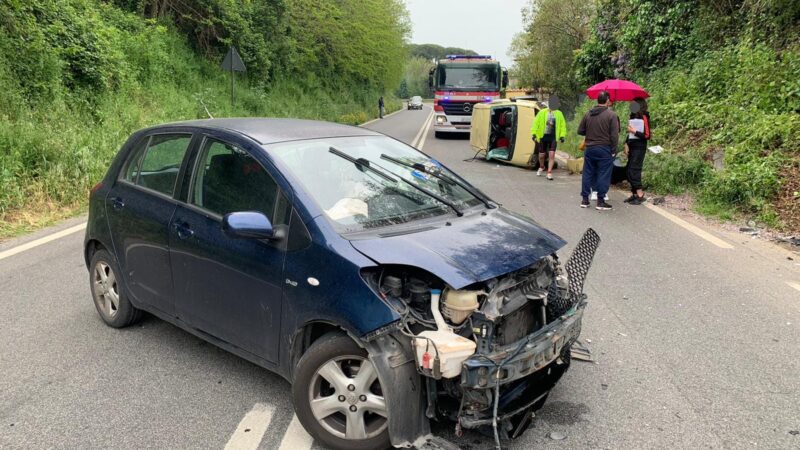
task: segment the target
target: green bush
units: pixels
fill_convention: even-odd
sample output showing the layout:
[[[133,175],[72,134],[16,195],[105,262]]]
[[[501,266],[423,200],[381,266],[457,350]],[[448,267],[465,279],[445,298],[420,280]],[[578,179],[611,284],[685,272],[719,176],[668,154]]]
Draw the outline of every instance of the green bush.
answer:
[[[394,70],[387,65],[371,68],[375,83],[365,83],[332,75],[325,77],[314,67],[289,69],[284,73],[274,70],[268,80],[260,70],[250,70],[246,76],[237,75],[236,105],[230,103],[230,77],[218,68],[220,54],[209,60],[197,53],[194,33],[185,34],[171,18],[146,19],[133,12],[148,1],[134,0],[109,3],[96,0],[11,0],[0,3],[0,236],[18,231],[20,222],[60,211],[70,212],[84,205],[89,188],[101,178],[118,149],[133,131],[156,123],[209,117],[256,116],[293,117],[360,123],[378,115],[377,100],[384,90],[379,85],[392,82],[399,74],[381,74],[380,70]],[[397,100],[386,96],[387,110],[395,110],[401,106]],[[373,55],[352,53],[349,58],[371,59]],[[390,37],[403,46],[403,36]],[[374,0],[372,7],[388,2]]]
[[[660,142],[671,151],[658,155],[651,155],[646,166],[645,179],[651,189],[663,192],[678,192],[680,187],[696,191],[702,207],[708,212],[723,212],[726,217],[734,210],[775,222],[776,214],[772,206],[781,186],[780,170],[793,160],[800,159],[800,70],[798,47],[790,47],[780,51],[761,43],[742,42],[727,46],[687,63],[678,64],[652,73],[646,84],[652,94],[650,101],[653,118],[655,142]],[[724,168],[716,171],[710,168],[711,153],[724,151]]]

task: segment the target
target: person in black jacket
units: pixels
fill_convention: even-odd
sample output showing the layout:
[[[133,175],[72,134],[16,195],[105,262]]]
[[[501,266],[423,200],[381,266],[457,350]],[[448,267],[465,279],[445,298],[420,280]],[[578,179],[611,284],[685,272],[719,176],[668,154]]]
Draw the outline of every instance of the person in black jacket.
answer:
[[[385,111],[384,100],[383,96],[380,96],[379,101],[378,99],[379,114],[379,118],[383,119]]]
[[[634,205],[639,205],[645,201],[642,183],[642,172],[643,164],[647,150],[647,143],[651,136],[650,127],[650,118],[646,101],[642,98],[637,98],[631,104],[631,110],[630,119],[638,119],[643,121],[643,129],[640,131],[634,127],[629,123],[628,128],[629,136],[626,142],[626,150],[628,158],[627,169],[627,176],[631,189],[632,195],[624,202]]]
[[[597,194],[596,210],[611,210],[612,206],[605,201],[605,196],[608,191],[620,132],[620,120],[616,113],[611,109],[612,103],[608,92],[602,90],[597,97],[597,105],[585,114],[578,127],[578,134],[585,137],[584,167],[582,173],[582,185],[581,192],[582,200],[580,208],[589,208],[591,190],[596,188]]]

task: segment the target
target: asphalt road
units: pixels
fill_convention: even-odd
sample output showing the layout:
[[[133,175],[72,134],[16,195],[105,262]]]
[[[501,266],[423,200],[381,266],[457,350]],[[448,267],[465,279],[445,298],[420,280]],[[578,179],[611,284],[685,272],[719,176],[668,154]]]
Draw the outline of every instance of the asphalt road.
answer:
[[[457,171],[507,208],[531,216],[569,241],[564,257],[586,228],[593,227],[603,238],[587,283],[589,302],[581,337],[587,340],[597,362],[574,362],[529,431],[510,448],[770,448],[800,448],[800,291],[800,258],[769,244],[695,224],[699,229],[647,207],[623,205],[624,192],[611,192],[612,212],[579,209],[579,177],[557,171],[553,182],[522,169],[480,161],[463,161],[473,155],[467,139],[436,139],[428,129],[423,150]],[[81,252],[83,232],[76,232],[15,254],[8,251],[83,222],[78,218],[0,246],[0,448],[274,448],[297,449],[317,447],[294,422],[287,381],[152,317],[129,329],[114,330],[105,326],[94,311]],[[367,126],[407,142],[416,141],[431,109],[404,111]],[[466,448],[491,448],[493,440],[471,432],[456,442]],[[449,424],[440,424],[434,429],[456,441]],[[556,430],[567,437],[557,442],[549,436]]]

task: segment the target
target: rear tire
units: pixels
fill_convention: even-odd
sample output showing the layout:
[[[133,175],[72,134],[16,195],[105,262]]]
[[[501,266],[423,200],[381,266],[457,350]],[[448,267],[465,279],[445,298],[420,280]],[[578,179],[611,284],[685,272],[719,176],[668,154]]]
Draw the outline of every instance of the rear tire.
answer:
[[[133,306],[124,290],[118,266],[114,258],[105,249],[100,249],[93,254],[90,265],[90,274],[89,278],[90,288],[96,309],[102,320],[109,326],[116,328],[126,327],[141,319],[141,311]]]
[[[297,364],[291,390],[296,414],[304,428],[316,439],[326,446],[334,449],[353,450],[384,449],[390,446],[386,403],[376,369],[368,358],[368,353],[347,336],[340,333],[329,333],[319,338],[306,352]]]

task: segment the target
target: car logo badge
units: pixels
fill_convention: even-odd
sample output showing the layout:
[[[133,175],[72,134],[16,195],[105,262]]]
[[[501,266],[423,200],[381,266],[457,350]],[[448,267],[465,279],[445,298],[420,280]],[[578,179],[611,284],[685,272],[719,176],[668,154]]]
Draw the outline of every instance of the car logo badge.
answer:
[[[472,108],[472,107],[469,103],[465,103],[467,104],[464,104],[463,111],[468,113],[471,112]]]
[[[285,283],[294,287],[295,287],[299,284],[295,281],[291,280],[287,278],[286,280],[285,278]]]
[[[320,284],[318,280],[317,279],[313,277],[309,277],[307,280],[308,284],[315,287],[320,285],[318,284]]]

